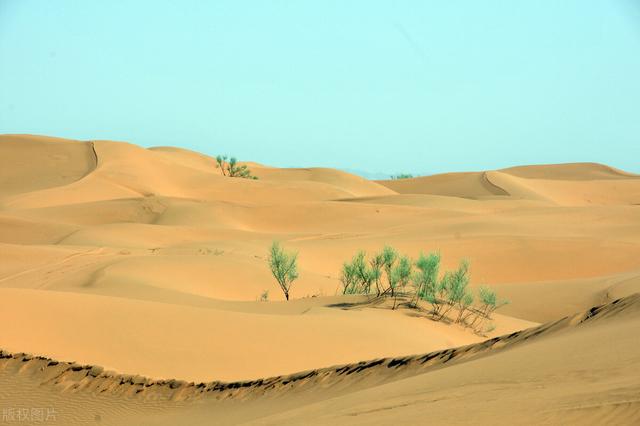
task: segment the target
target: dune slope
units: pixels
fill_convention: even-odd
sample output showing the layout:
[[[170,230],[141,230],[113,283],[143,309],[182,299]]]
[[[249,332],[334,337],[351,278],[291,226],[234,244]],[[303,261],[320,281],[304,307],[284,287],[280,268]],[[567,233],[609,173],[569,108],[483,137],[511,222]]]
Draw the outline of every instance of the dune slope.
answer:
[[[100,367],[56,361],[43,357],[3,352],[0,358],[0,396],[11,404],[29,403],[52,408],[58,418],[68,424],[98,421],[102,424],[239,424],[362,424],[421,423],[428,414],[430,423],[467,424],[472,417],[476,423],[513,424],[600,423],[632,424],[640,419],[640,402],[637,397],[640,387],[640,345],[636,331],[640,325],[640,295],[634,295],[543,325],[459,348],[400,358],[386,358],[252,381],[196,383],[173,380],[158,381],[140,376],[126,376],[104,371]],[[616,353],[618,363],[612,365],[607,354]],[[68,409],[83,406],[81,410]]]

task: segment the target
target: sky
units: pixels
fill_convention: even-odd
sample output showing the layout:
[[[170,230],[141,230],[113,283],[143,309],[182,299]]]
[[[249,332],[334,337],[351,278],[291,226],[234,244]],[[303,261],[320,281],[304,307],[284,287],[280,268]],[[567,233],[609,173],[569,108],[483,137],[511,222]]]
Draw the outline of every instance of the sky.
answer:
[[[640,0],[551,0],[331,1],[246,1],[0,0],[0,133],[31,133],[85,140],[106,139],[125,141],[144,146],[178,146],[210,154],[226,154],[283,168],[319,166],[374,172],[428,174],[441,172],[494,169],[525,164],[593,161],[640,173]]]

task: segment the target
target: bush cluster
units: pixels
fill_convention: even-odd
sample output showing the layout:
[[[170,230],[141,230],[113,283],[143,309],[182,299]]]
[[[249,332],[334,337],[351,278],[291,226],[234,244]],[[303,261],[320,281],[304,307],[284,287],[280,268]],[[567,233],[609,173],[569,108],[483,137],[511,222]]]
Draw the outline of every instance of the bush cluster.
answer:
[[[236,157],[231,157],[230,159],[226,156],[218,155],[216,158],[216,167],[221,169],[223,176],[245,178],[254,180],[258,179],[257,177],[252,175],[250,169],[245,165],[238,165]]]
[[[343,294],[362,294],[393,298],[393,310],[397,307],[399,298],[404,299],[408,307],[419,308],[421,304],[426,304],[433,319],[439,321],[451,321],[481,332],[485,323],[496,309],[507,304],[508,300],[499,300],[495,291],[485,286],[479,286],[476,296],[470,288],[469,264],[468,260],[462,260],[456,269],[440,273],[441,257],[439,253],[420,254],[416,260],[401,254],[391,246],[385,246],[382,250],[369,256],[361,249],[350,260],[343,263],[340,275]],[[297,265],[297,253],[285,251],[277,241],[271,245],[268,262],[273,275],[288,301],[291,284],[298,278]],[[264,301],[268,300],[268,294],[265,290],[260,299]]]
[[[409,179],[414,177],[414,175],[406,173],[400,173],[396,175],[392,175],[391,178],[392,180],[405,179]]]
[[[437,320],[449,320],[480,331],[484,323],[496,309],[508,303],[506,300],[498,300],[497,294],[492,289],[482,286],[478,289],[477,299],[469,287],[469,261],[463,260],[456,269],[440,274],[440,253],[420,254],[414,262],[407,256],[399,254],[393,247],[385,246],[383,250],[368,257],[364,251],[359,251],[351,260],[343,264],[340,276],[343,294],[374,294],[378,297],[388,296],[393,298],[393,309],[396,308],[399,295],[407,300],[409,306],[418,307],[420,301],[426,302],[430,308],[431,317]],[[452,311],[456,314],[452,317],[448,316]]]

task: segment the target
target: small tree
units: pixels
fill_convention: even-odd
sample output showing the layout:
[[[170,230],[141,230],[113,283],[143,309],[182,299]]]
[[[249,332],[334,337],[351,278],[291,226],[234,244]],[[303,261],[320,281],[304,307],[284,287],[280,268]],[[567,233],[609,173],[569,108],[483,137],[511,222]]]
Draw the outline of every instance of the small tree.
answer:
[[[343,294],[355,294],[359,292],[358,283],[359,282],[357,273],[356,269],[353,264],[348,262],[344,262],[341,272],[340,280],[343,286]]]
[[[425,300],[432,304],[435,310],[438,305],[436,297],[438,289],[438,276],[440,264],[440,253],[432,253],[426,256],[421,252],[415,264],[418,271],[413,277],[413,283],[415,291],[414,302],[413,301],[414,306],[417,306],[417,300],[420,299]]]
[[[427,257],[421,254],[416,264],[419,271],[414,278],[414,286],[418,295],[421,299],[425,300],[431,304],[432,312],[434,318],[442,318],[440,312],[444,306],[444,302],[447,298],[448,289],[447,284],[450,273],[447,271],[442,279],[438,281],[438,274],[440,267],[440,253],[432,253]]]
[[[468,292],[467,288],[469,283],[469,275],[468,277],[469,263],[467,260],[462,260],[458,268],[452,272],[447,271],[443,279],[443,282],[441,286],[441,297],[443,297],[448,306],[441,314],[440,317],[443,318],[452,308],[462,304]]]
[[[509,303],[509,300],[498,300],[497,295],[495,291],[485,286],[480,286],[478,292],[480,306],[474,310],[470,310],[463,320],[465,320],[473,316],[473,320],[468,325],[477,331],[481,330],[483,324],[486,320],[491,318],[491,314],[497,309]]]
[[[401,256],[396,265],[392,269],[390,273],[391,276],[390,281],[390,286],[392,290],[392,295],[394,299],[393,309],[395,309],[397,302],[397,297],[398,293],[397,288],[401,288],[404,292],[405,287],[409,282],[411,278],[412,268],[412,263],[410,259],[405,256]]]
[[[459,312],[457,317],[456,322],[459,323],[463,322],[464,315],[467,311],[471,309],[474,301],[473,293],[467,291],[460,301],[458,302],[458,306]]]
[[[479,289],[479,296],[481,304],[480,310],[485,318],[490,318],[491,314],[497,309],[509,303],[509,301],[505,299],[501,300],[498,300],[497,295],[495,291],[482,285]]]
[[[367,265],[366,258],[366,253],[363,251],[359,251],[352,260],[352,264],[358,281],[358,285],[360,290],[359,293],[369,294],[371,290],[371,284],[377,279],[379,279],[379,271],[372,269]]]
[[[286,300],[289,300],[289,292],[293,281],[298,278],[297,267],[297,253],[294,252],[288,253],[283,249],[281,248],[279,243],[274,241],[271,247],[268,260],[271,271],[281,288],[285,296]]]
[[[216,158],[216,168],[220,168],[223,175],[224,176],[228,176],[227,167],[227,156],[218,155]]]
[[[249,179],[259,179],[255,176],[251,175],[249,168],[245,165],[238,165],[236,157],[231,157],[230,159],[225,155],[218,155],[216,158],[216,167],[221,169],[223,176],[233,177],[237,177]]]
[[[392,270],[396,261],[398,257],[398,254],[395,249],[389,246],[385,246],[380,256],[382,265],[384,269],[386,274],[388,287],[386,291],[391,291],[391,295],[394,296],[394,287],[392,284]]]
[[[384,261],[383,254],[381,253],[379,254],[375,254],[369,261],[370,268],[369,273],[373,282],[375,283],[376,287],[376,296],[380,296],[382,292],[381,283],[382,272],[382,268],[384,265]]]

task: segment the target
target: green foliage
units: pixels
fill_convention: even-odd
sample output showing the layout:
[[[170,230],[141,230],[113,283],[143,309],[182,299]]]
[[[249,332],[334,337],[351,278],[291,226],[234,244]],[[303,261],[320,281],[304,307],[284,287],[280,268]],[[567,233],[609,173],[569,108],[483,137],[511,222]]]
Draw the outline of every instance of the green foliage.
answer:
[[[230,159],[225,155],[218,155],[216,158],[216,167],[221,169],[223,175],[230,177],[236,177],[256,180],[258,177],[251,175],[249,168],[245,165],[238,165],[236,157],[231,157]]]
[[[411,279],[412,271],[412,263],[411,259],[405,256],[401,256],[398,260],[397,264],[391,269],[389,281],[392,294],[394,300],[393,309],[395,309],[397,302],[398,288],[404,291],[404,290]]]
[[[418,301],[427,301],[431,306],[432,319],[457,322],[472,328],[478,333],[484,332],[483,324],[498,307],[505,305],[507,301],[499,301],[495,292],[487,287],[480,287],[478,291],[478,305],[474,304],[475,300],[474,295],[469,288],[470,280],[469,269],[471,264],[466,260],[462,260],[456,269],[444,272],[439,278],[441,258],[440,253],[420,254],[414,264],[409,257],[399,254],[393,247],[385,246],[381,252],[373,255],[368,260],[365,251],[359,251],[350,261],[343,264],[340,278],[343,285],[343,294],[370,294],[372,283],[376,283],[377,296],[389,295],[394,298],[393,309],[397,306],[398,297],[409,297],[414,307],[419,308]],[[409,283],[413,284],[413,294],[407,295],[406,290]],[[447,314],[454,309],[458,314],[451,319]],[[386,275],[386,289],[381,283],[382,274]]]
[[[356,275],[358,281],[359,287],[358,293],[368,294],[370,290],[371,284],[375,277],[374,271],[370,270],[367,264],[366,259],[366,253],[363,251],[359,251],[352,260],[352,266]]]
[[[473,294],[471,292],[467,292],[461,300],[461,305],[467,308],[473,304],[474,300]]]
[[[385,246],[379,256],[387,278],[387,288],[390,289],[392,296],[394,295],[394,286],[392,282],[392,271],[395,263],[398,257],[397,251],[393,248],[389,246]]]
[[[274,241],[270,249],[268,261],[271,271],[281,288],[285,296],[286,300],[289,300],[289,291],[294,280],[298,278],[297,265],[297,253],[293,252],[288,253],[283,249],[281,248],[279,243]]]
[[[390,281],[392,289],[395,289],[399,287],[404,290],[406,286],[409,282],[411,278],[412,268],[412,263],[410,259],[405,256],[401,256],[396,265],[392,268],[391,273],[391,277]]]
[[[458,316],[455,322],[461,323],[465,317],[465,313],[472,307],[474,301],[474,297],[471,292],[467,291],[458,304],[458,311],[459,309]]]
[[[439,305],[437,302],[437,295],[440,285],[438,278],[441,257],[439,253],[430,253],[427,257],[421,252],[415,264],[418,271],[413,277],[413,283],[415,291],[414,305],[417,305],[417,299],[425,300],[431,304],[434,309],[439,309]]]
[[[411,174],[403,173],[398,173],[400,174],[390,176],[392,177],[390,178],[394,180],[403,179],[407,179],[415,177]]]
[[[479,289],[479,297],[482,304],[489,307],[495,306],[497,303],[497,296],[495,292],[489,288],[482,285]]]
[[[341,281],[343,285],[343,294],[369,294],[371,289],[371,285],[380,278],[380,269],[369,264],[366,259],[366,252],[360,251],[352,258],[351,262],[344,262],[341,274]]]
[[[376,287],[376,295],[379,296],[382,292],[381,281],[382,273],[382,269],[384,265],[384,259],[382,254],[375,254],[369,261],[371,278],[373,283],[375,283]]]
[[[509,303],[509,300],[498,300],[497,295],[495,291],[485,286],[481,286],[478,291],[481,305],[480,309],[483,315],[488,318],[496,309]]]
[[[343,266],[341,271],[340,280],[343,286],[343,294],[357,294],[359,289],[358,287],[359,279],[356,269],[353,264],[348,262],[344,262]]]
[[[447,274],[447,278],[445,285],[449,304],[455,304],[461,301],[467,293],[467,287],[469,283],[468,271],[469,267],[469,261],[463,260],[455,271]]]

